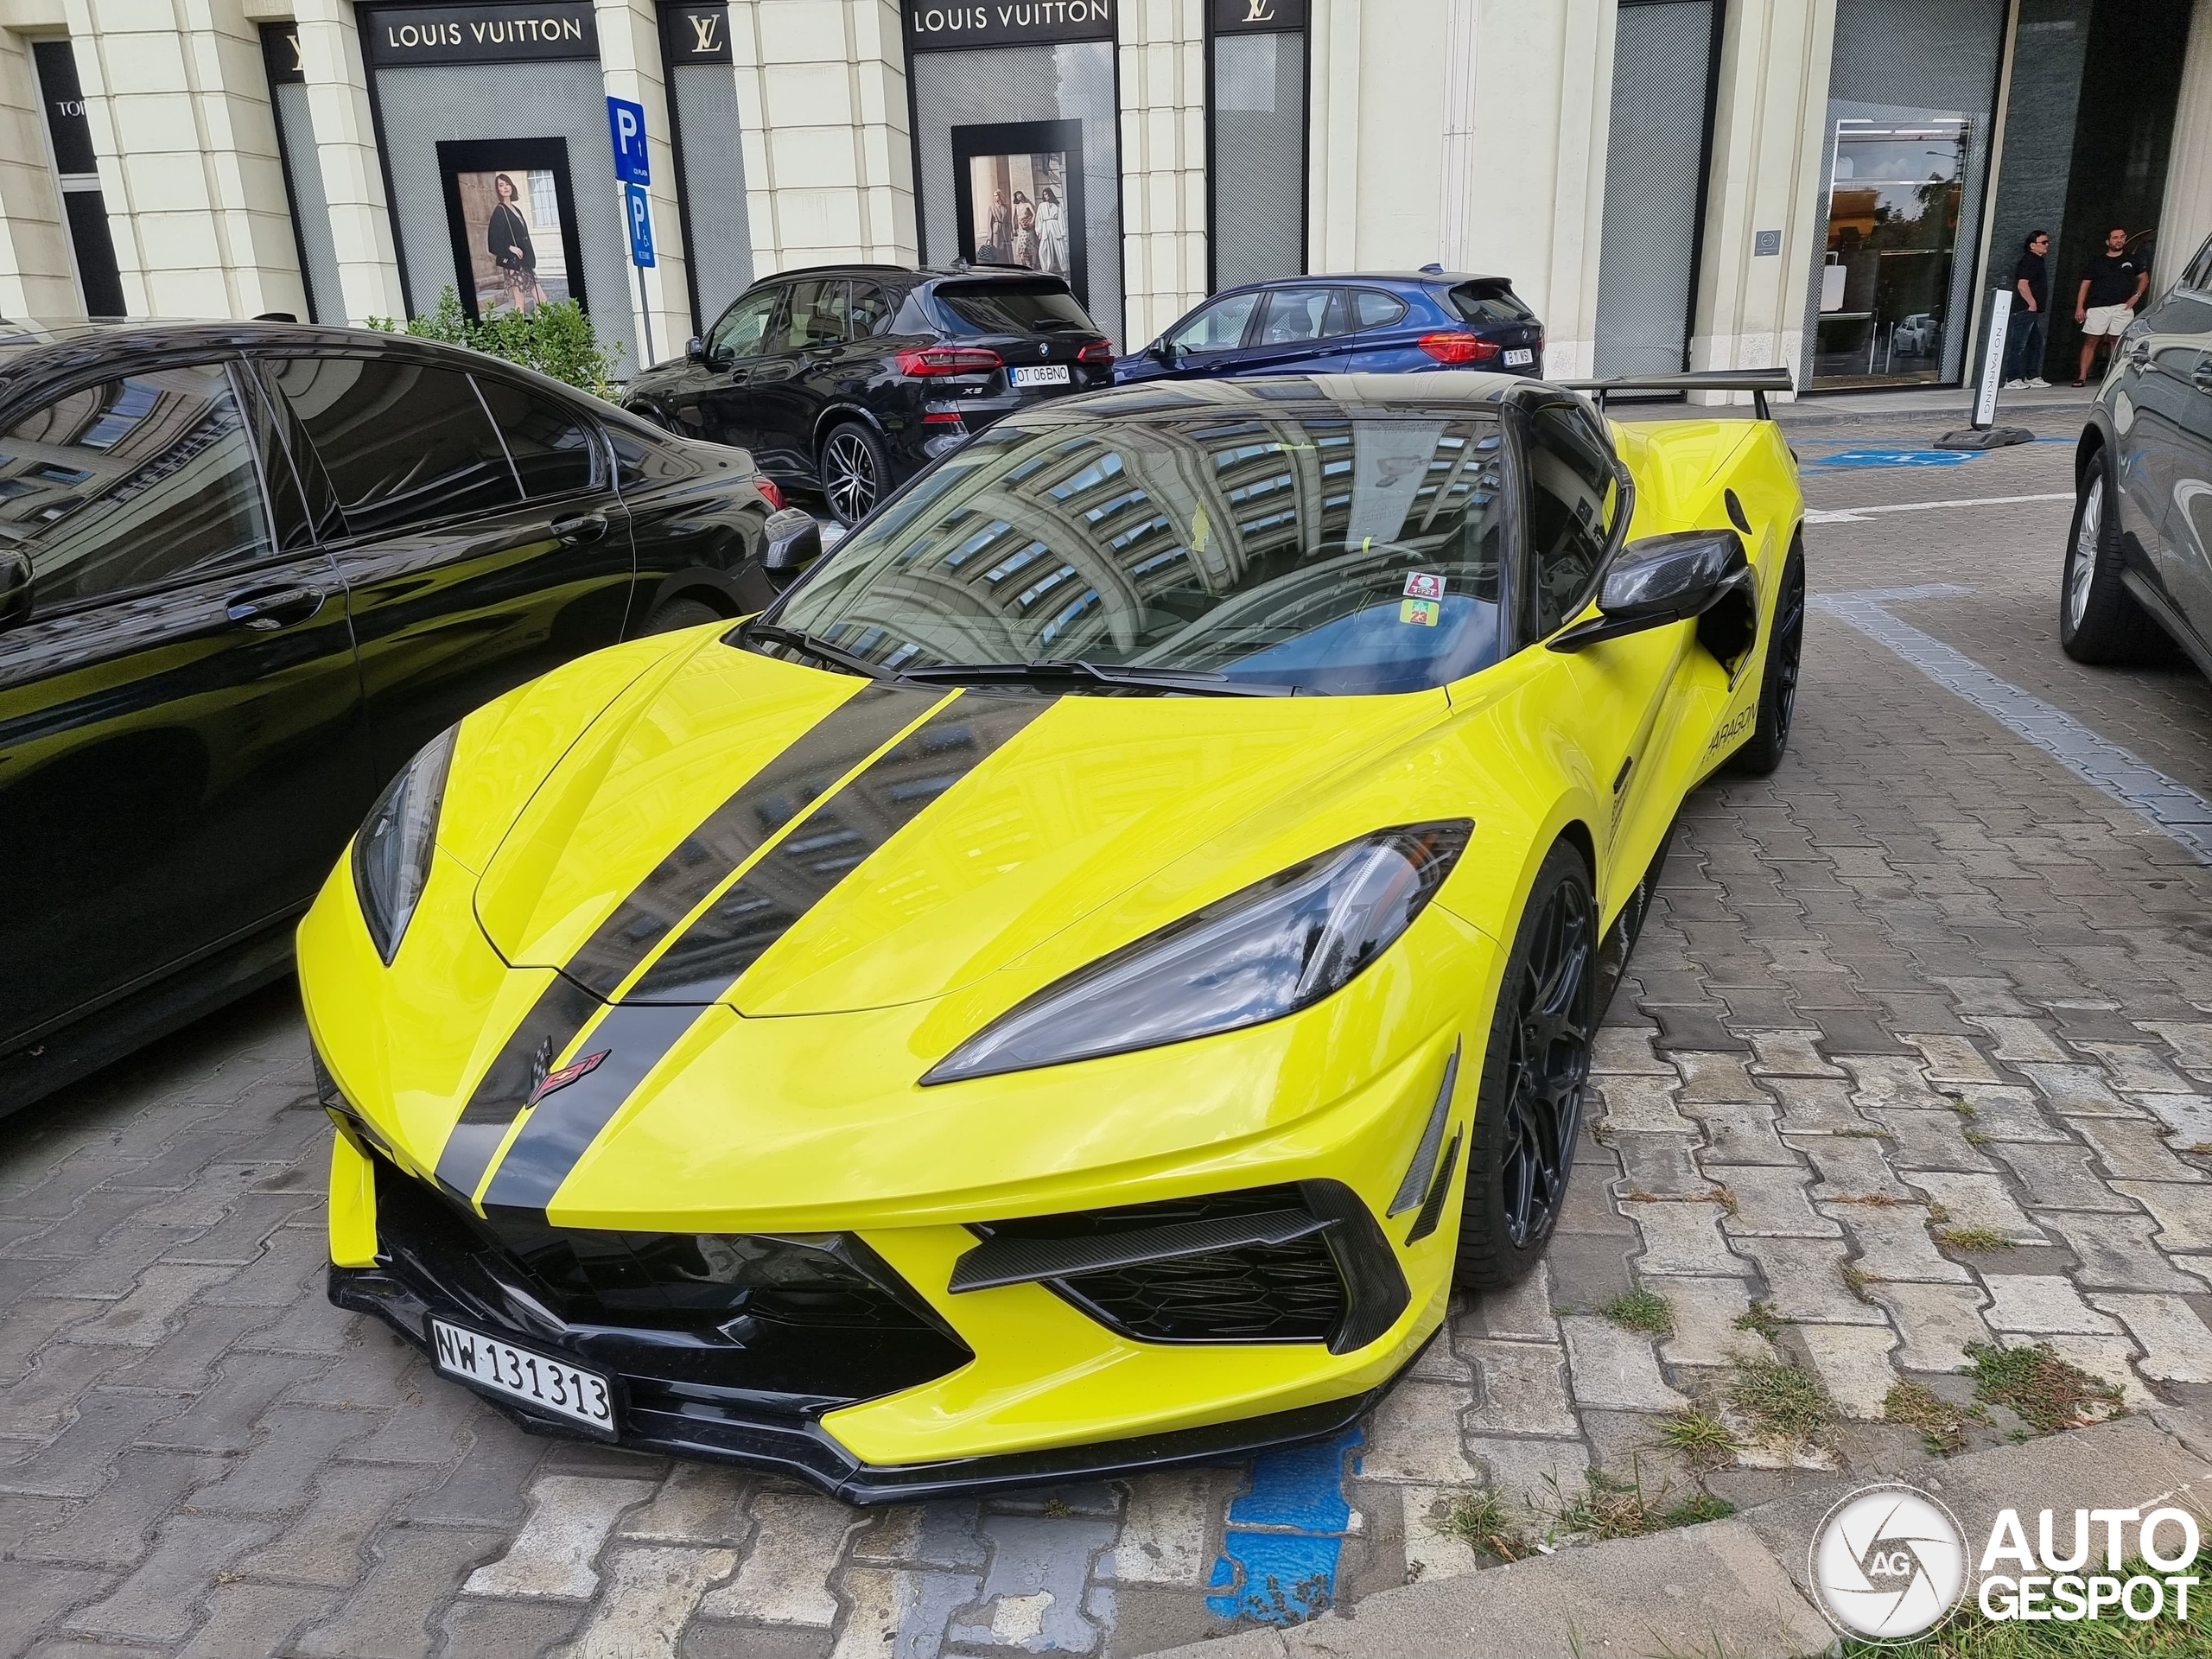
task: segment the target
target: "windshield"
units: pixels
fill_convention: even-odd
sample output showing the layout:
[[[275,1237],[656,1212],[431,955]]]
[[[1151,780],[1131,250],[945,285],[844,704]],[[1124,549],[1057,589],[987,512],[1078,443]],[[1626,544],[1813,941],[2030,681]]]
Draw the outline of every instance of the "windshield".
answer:
[[[970,284],[940,284],[934,293],[950,334],[987,334],[1048,333],[1103,334],[1065,284],[1057,281],[1005,279]]]
[[[1065,662],[1213,674],[1314,694],[1394,693],[1437,686],[1492,664],[1499,652],[1499,577],[1504,544],[1501,440],[1496,421],[1480,416],[1370,416],[1331,413],[1038,426],[1004,422],[950,458],[837,549],[772,617],[894,672],[943,665]]]

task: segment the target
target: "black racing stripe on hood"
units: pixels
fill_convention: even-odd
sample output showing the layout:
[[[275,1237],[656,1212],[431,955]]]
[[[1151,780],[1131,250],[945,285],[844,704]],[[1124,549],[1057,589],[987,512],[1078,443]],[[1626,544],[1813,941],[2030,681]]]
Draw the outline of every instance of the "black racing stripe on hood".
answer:
[[[616,908],[564,966],[563,972],[603,1000],[611,999],[622,981],[712,889],[788,822],[805,810],[867,757],[944,698],[947,693],[870,683],[849,698],[772,760],[696,827]]]
[[[512,1207],[543,1211],[577,1161],[646,1075],[701,1014],[696,1007],[618,1005],[594,1028],[588,1047],[607,1050],[607,1059],[576,1081],[546,1096],[532,1109],[485,1192],[484,1208]]]
[[[442,1185],[465,1201],[471,1200],[505,1135],[526,1103],[542,1050],[549,1064],[559,1056],[643,957],[763,841],[813,803],[856,766],[950,694],[870,683],[854,693],[758,771],[689,834],[597,929],[521,1020],[471,1095],[441,1152],[435,1175]]]
[[[938,713],[815,810],[672,943],[625,997],[624,1003],[700,1004],[719,1000],[741,975],[849,874],[1051,706],[1051,700],[1034,697],[987,697],[970,690]]]
[[[556,974],[514,1029],[479,1082],[441,1151],[435,1172],[439,1183],[465,1203],[469,1203],[514,1118],[523,1109],[535,1084],[541,1054],[549,1067],[604,1003],[581,987]]]

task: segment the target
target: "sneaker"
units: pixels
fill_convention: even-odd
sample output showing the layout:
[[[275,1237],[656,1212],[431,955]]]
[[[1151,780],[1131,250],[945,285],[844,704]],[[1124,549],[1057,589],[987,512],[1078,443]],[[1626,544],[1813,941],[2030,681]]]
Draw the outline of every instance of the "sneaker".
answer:
[[[2023,383],[2026,387],[2033,389],[2048,389],[2051,384],[2047,380],[2039,377],[2033,377]]]
[[[2003,382],[2003,389],[2008,390],[2019,389],[2025,389],[2028,384],[2025,380],[2016,378]]]

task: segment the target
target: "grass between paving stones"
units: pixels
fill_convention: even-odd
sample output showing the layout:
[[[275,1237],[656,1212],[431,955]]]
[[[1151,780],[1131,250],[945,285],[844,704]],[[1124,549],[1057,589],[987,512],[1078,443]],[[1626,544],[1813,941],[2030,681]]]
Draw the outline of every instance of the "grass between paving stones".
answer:
[[[1430,1523],[1433,1531],[1458,1539],[1476,1554],[1502,1561],[1516,1561],[1534,1552],[1522,1532],[1510,1519],[1502,1501],[1494,1492],[1460,1495],[1451,1500],[1442,1518]]]
[[[1705,1470],[1720,1467],[1733,1462],[1740,1443],[1732,1431],[1719,1419],[1703,1411],[1692,1410],[1677,1413],[1661,1422],[1660,1443],[1683,1458],[1693,1469]]]
[[[1599,1309],[1600,1315],[1625,1330],[1658,1337],[1671,1336],[1675,1330],[1675,1320],[1670,1303],[1662,1295],[1641,1287],[1624,1293]]]
[[[1747,1312],[1736,1317],[1732,1322],[1734,1328],[1753,1332],[1771,1342],[1777,1338],[1783,1326],[1792,1322],[1776,1313],[1770,1301],[1761,1300],[1751,1302]]]
[[[2088,1425],[2120,1413],[2124,1397],[2121,1388],[2062,1358],[2047,1344],[2007,1349],[1970,1341],[1965,1347],[1977,1399],[2010,1409],[2037,1435]]]
[[[1726,1403],[1764,1434],[1792,1447],[1820,1442],[1833,1427],[1838,1409],[1825,1387],[1812,1374],[1783,1359],[1738,1358],[1726,1393]]]
[[[1866,1271],[1853,1262],[1840,1265],[1840,1274],[1843,1284],[1855,1298],[1863,1303],[1873,1305],[1874,1300],[1867,1287],[1872,1284],[1883,1282],[1881,1276]]]
[[[1847,1659],[2202,1659],[2212,1653],[2212,1615],[2200,1586],[2190,1593],[2187,1620],[2175,1619],[2170,1591],[2160,1618],[2141,1623],[2107,1611],[2095,1621],[1996,1621],[1985,1617],[1970,1596],[1947,1625],[1929,1636],[1900,1643],[1872,1643],[1847,1639],[1840,1649]],[[2152,1567],[2138,1559],[2125,1562],[2117,1576],[2173,1577],[2173,1570]],[[2212,1546],[2209,1546],[2181,1573],[2212,1581]]]
[[[1884,1421],[1921,1429],[1925,1449],[1931,1455],[1943,1455],[1961,1449],[1966,1443],[1966,1424],[1970,1421],[1988,1421],[1987,1414],[1979,1406],[1961,1406],[1942,1397],[1923,1384],[1907,1381],[1894,1384],[1885,1399]]]
[[[1669,1489],[1663,1483],[1657,1494],[1646,1493],[1638,1471],[1624,1481],[1592,1469],[1586,1473],[1583,1491],[1571,1497],[1560,1492],[1555,1481],[1547,1481],[1553,1488],[1553,1501],[1548,1507],[1550,1536],[1575,1535],[1599,1541],[1633,1537],[1723,1518],[1736,1512],[1732,1503],[1700,1491],[1671,1505],[1665,1503]]]
[[[1933,1236],[1941,1244],[1966,1252],[1994,1252],[2016,1248],[2015,1241],[1992,1229],[1974,1226],[1950,1226],[1937,1228]]]

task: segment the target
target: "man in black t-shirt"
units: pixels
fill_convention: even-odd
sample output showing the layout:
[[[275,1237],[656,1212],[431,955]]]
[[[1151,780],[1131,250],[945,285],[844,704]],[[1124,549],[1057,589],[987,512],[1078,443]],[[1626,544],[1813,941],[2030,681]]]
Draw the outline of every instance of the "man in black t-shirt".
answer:
[[[2075,387],[2086,385],[2101,342],[2117,339],[2133,320],[2135,306],[2149,283],[2149,273],[2126,253],[2128,233],[2124,227],[2114,227],[2107,232],[2105,252],[2092,261],[2089,271],[2080,283],[2074,316],[2082,327],[2083,335]]]
[[[2050,246],[2049,233],[2039,229],[2024,239],[2024,251],[2013,274],[2014,298],[2009,324],[2005,382],[2007,388],[2043,387],[2050,384],[2041,375],[2050,291],[2047,257]]]

